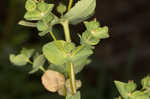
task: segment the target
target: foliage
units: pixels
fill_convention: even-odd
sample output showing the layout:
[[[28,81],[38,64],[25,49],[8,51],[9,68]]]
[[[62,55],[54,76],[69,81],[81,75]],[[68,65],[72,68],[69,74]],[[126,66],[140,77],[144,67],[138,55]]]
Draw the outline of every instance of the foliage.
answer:
[[[61,95],[66,96],[66,99],[79,99],[81,98],[80,93],[81,92],[77,90],[81,87],[81,83],[79,84],[78,80],[75,79],[75,74],[79,73],[84,67],[86,65],[90,63],[89,55],[90,56],[93,54],[94,46],[98,44],[102,38],[103,39],[110,37],[109,36],[108,31],[108,27],[104,26],[105,27],[101,27],[99,23],[95,19],[91,21],[84,21],[93,15],[96,5],[96,0],[81,0],[79,1],[71,8],[73,0],[70,0],[69,3],[68,10],[66,6],[66,5],[61,3],[61,1],[59,4],[56,8],[57,12],[61,15],[61,17],[57,16],[56,15],[53,11],[55,4],[49,4],[42,0],[26,0],[25,6],[26,10],[24,17],[25,20],[21,20],[18,24],[30,27],[36,27],[39,32],[39,36],[44,36],[49,33],[53,39],[53,41],[49,42],[42,47],[42,53],[37,52],[36,50],[23,48],[20,53],[21,54],[16,55],[12,54],[10,56],[10,61],[14,64],[18,66],[23,66],[29,63],[31,64],[33,69],[28,73],[33,73],[39,71],[37,70],[42,70],[44,73],[42,77],[42,80],[43,84],[48,91],[53,92],[59,91],[58,92],[58,94]],[[80,40],[80,45],[77,45],[73,42],[71,42],[69,24],[71,24],[75,25],[82,22],[84,22],[86,29],[80,36],[79,34]],[[54,33],[53,32],[53,26],[56,24],[61,24],[64,30],[65,40],[57,40]],[[64,79],[62,80],[63,77],[65,77],[65,81]],[[56,79],[54,80],[48,80],[50,79]],[[46,86],[50,84],[51,86]],[[47,66],[47,69],[44,68]],[[61,82],[61,84],[59,83],[57,82]],[[57,90],[53,91],[53,89]],[[36,52],[37,54],[33,53]],[[57,86],[62,86],[60,87]]]
[[[132,81],[127,82],[129,83],[124,83],[119,81],[115,81],[116,86],[118,90],[121,95],[122,96],[120,96],[117,98],[114,99],[150,99],[150,76],[148,76],[146,77],[141,80],[142,88],[139,90],[137,90],[137,85]]]

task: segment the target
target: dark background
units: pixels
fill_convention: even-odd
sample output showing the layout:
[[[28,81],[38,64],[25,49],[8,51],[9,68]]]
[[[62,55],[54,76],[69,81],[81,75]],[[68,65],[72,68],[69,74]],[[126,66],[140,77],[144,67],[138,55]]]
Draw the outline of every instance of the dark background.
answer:
[[[113,97],[117,96],[118,92],[114,85],[113,81],[118,80],[127,82],[129,80],[135,80],[140,85],[140,80],[150,72],[150,38],[149,40],[150,32],[149,34],[150,28],[150,0],[97,0],[97,4],[96,13],[92,19],[96,17],[102,26],[107,25],[109,28],[110,38],[101,41],[99,45],[96,46],[95,53],[91,58],[93,59],[93,62],[84,69],[78,76],[83,81],[83,85],[81,89],[82,99],[113,99]],[[37,29],[29,28],[17,25],[17,22],[22,19],[25,11],[24,4],[25,0],[1,0],[0,3],[0,99],[64,99],[56,94],[52,94],[46,91],[41,84],[40,80],[41,72],[36,73],[32,75],[29,75],[28,72],[30,70],[30,66],[26,66],[20,68],[13,65],[9,62],[9,53],[18,53],[22,47],[32,47],[38,49],[46,42],[49,40],[49,37],[40,38],[37,34]],[[79,28],[84,25],[82,25],[81,23],[78,27],[72,26],[71,25],[73,41],[78,42],[79,38],[77,37],[76,32],[83,32],[83,28]],[[55,0],[56,3],[63,0]]]

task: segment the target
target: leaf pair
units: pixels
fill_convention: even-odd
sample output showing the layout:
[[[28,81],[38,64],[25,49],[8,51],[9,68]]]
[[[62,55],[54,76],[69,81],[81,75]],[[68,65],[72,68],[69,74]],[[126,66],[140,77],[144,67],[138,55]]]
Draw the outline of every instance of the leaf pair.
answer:
[[[54,6],[53,4],[48,4],[44,2],[39,2],[37,3],[33,0],[27,0],[26,3],[26,8],[27,12],[25,14],[24,18],[27,20],[40,20],[47,16],[52,10]]]
[[[104,26],[106,27],[100,27],[100,24],[95,20],[97,19],[94,20],[89,22],[85,21],[84,24],[87,30],[84,32],[83,33],[81,37],[80,35],[81,43],[81,44],[91,47],[93,45],[94,45],[98,44],[101,39],[104,39],[109,37],[108,31],[108,27]]]
[[[79,47],[75,47],[74,43],[68,42],[66,42],[62,40],[57,40],[59,41],[54,41],[49,43],[45,45],[44,45],[43,49],[43,53],[47,59],[48,59],[50,63],[57,65],[62,65],[68,62],[74,62],[87,57],[93,53],[92,50],[84,48],[83,47],[80,51]]]
[[[148,76],[146,77],[141,80],[142,88],[141,90],[136,90],[136,86],[137,87],[135,83],[132,81],[127,82],[129,83],[124,83],[119,81],[115,81],[115,84],[119,92],[124,99],[150,99],[150,89],[149,91],[150,83],[150,76]],[[119,96],[117,99],[121,99]]]
[[[11,63],[16,64],[14,65],[21,66],[26,65],[29,61],[29,59],[32,55],[34,53],[34,49],[29,49],[23,48],[20,53],[21,54],[16,55],[12,54],[10,54],[10,59]]]

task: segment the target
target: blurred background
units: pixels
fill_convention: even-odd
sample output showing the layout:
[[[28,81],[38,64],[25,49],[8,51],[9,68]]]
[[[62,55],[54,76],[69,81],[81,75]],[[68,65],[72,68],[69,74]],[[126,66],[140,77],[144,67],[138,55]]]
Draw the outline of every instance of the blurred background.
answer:
[[[101,41],[96,47],[94,55],[91,57],[93,61],[90,65],[86,66],[82,72],[78,76],[82,81],[83,85],[81,89],[82,95],[82,99],[112,99],[119,94],[114,85],[113,80],[118,80],[127,82],[129,80],[135,80],[140,85],[140,79],[149,74],[150,70],[150,35],[149,30],[150,32],[150,0],[97,0],[97,5],[96,12],[92,19],[96,17],[101,24],[103,26],[107,25],[109,28],[110,38]],[[22,19],[25,12],[24,4],[26,0],[0,0],[0,99],[63,99],[63,97],[57,96],[57,94],[50,93],[45,90],[41,84],[40,77],[42,74],[40,71],[32,75],[27,74],[30,70],[30,66],[26,66],[20,68],[13,65],[9,62],[9,53],[18,53],[22,47],[32,47],[40,50],[40,47],[49,40],[50,37],[48,36],[42,38],[37,35],[38,31],[34,28],[29,28],[17,25],[18,21]],[[70,26],[72,30],[71,30],[73,39],[77,44],[79,40],[76,34],[83,32],[85,28],[82,23],[77,26]],[[63,34],[60,33],[56,36],[60,35],[59,38],[63,38]],[[64,1],[62,0],[54,0],[57,5],[57,1]],[[67,2],[69,0],[63,0]]]

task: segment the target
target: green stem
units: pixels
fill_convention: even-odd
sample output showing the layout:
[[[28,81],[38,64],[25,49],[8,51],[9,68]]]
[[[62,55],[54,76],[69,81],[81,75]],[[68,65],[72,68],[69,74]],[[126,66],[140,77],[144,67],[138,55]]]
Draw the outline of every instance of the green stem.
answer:
[[[64,29],[65,37],[65,38],[67,42],[71,42],[70,32],[69,28],[69,24],[68,20],[66,20],[62,22],[61,23]]]
[[[72,91],[72,95],[76,94],[76,89],[75,78],[74,67],[72,63],[68,63],[68,70],[70,82],[71,87],[70,85]]]
[[[56,40],[56,38],[53,32],[49,32],[52,37],[55,42]]]
[[[69,3],[68,8],[68,12],[71,8],[73,3],[73,0],[70,0]]]

